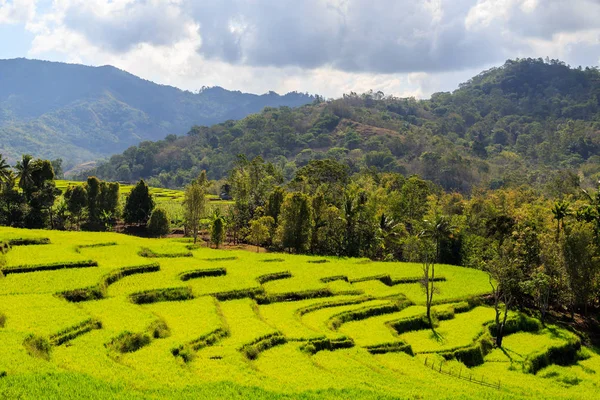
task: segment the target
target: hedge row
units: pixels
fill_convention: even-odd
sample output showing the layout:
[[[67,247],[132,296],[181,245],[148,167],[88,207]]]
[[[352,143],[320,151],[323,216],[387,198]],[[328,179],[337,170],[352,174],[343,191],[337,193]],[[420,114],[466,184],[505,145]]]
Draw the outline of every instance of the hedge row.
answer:
[[[349,305],[355,304],[359,304],[373,299],[373,298],[369,296],[365,296],[366,297],[356,298],[358,299],[339,300],[321,303],[310,305],[296,310],[295,313],[300,316],[316,311],[320,309]]]
[[[391,304],[376,306],[369,306],[354,310],[347,311],[334,315],[328,319],[328,325],[331,329],[336,330],[343,324],[347,322],[361,320],[380,315],[389,314],[400,311],[413,303],[409,301],[398,301]]]
[[[258,338],[254,340],[250,343],[246,344],[239,349],[248,359],[253,360],[257,358],[260,353],[278,345],[287,343],[287,339],[279,332],[275,332]]]
[[[75,247],[75,252],[80,253],[82,249],[100,248],[103,247],[115,246],[118,244],[115,242],[108,242],[104,243],[99,243],[83,245],[79,245]]]
[[[66,329],[50,336],[49,340],[52,346],[59,346],[76,338],[90,331],[102,328],[102,323],[98,320],[90,318],[91,319],[86,320],[81,323]]]
[[[340,280],[343,281],[349,282],[348,277],[343,275],[336,275],[338,276],[333,276],[321,278],[320,281],[324,283],[326,283]]]
[[[427,329],[431,329],[432,327],[430,322],[425,314],[415,316],[401,319],[393,321],[386,322],[386,324],[399,334],[402,334],[407,332]]]
[[[412,356],[414,355],[411,345],[401,341],[398,342],[384,343],[365,347],[369,353],[374,354],[381,354],[393,352],[403,352]]]
[[[347,337],[335,338],[337,339],[321,338],[311,339],[305,344],[300,347],[301,350],[309,354],[315,354],[320,351],[327,350],[331,351],[344,348],[349,348],[354,347],[354,343],[352,339]]]
[[[39,245],[46,245],[51,243],[51,242],[49,238],[15,238],[17,239],[12,239],[8,240],[9,245],[12,246],[18,246]]]
[[[121,353],[129,353],[134,352],[150,344],[153,339],[158,339],[165,338],[170,336],[170,329],[163,320],[160,319],[150,324],[144,332],[132,332],[126,331],[114,338],[109,343],[105,344],[105,347]]]
[[[397,279],[392,279],[390,275],[384,274],[369,276],[348,280],[347,276],[345,280],[351,283],[355,283],[376,280],[378,280],[387,286],[393,286],[401,284],[405,284],[418,283],[422,281],[423,277],[408,277]],[[439,276],[433,279],[434,282],[441,282],[446,281],[446,278],[442,276]]]
[[[264,289],[261,287],[257,287],[259,288],[241,289],[233,290],[221,292],[214,293],[212,294],[216,299],[220,301],[224,301],[245,298],[254,298],[264,293]]]
[[[176,357],[181,357],[185,362],[189,362],[195,358],[195,352],[205,347],[211,346],[229,335],[229,331],[222,328],[218,328],[214,330],[204,335],[203,335],[187,344],[171,349],[171,353]]]
[[[84,261],[60,262],[55,263],[39,265],[27,265],[11,266],[2,268],[1,272],[5,275],[20,273],[28,273],[42,271],[48,271],[64,269],[81,268],[94,267],[98,267],[98,262],[90,260]]]
[[[98,300],[106,297],[106,291],[108,286],[125,277],[131,275],[149,272],[156,272],[160,270],[160,265],[157,263],[153,263],[137,266],[124,267],[109,273],[103,276],[98,284],[91,287],[64,291],[57,294],[58,296],[62,297],[71,302],[81,302],[85,301]]]
[[[325,259],[321,259],[319,260],[309,260],[307,261],[308,263],[319,264],[331,262],[329,260]]]
[[[191,252],[169,253],[157,253],[150,249],[145,247],[143,247],[139,253],[138,251],[138,255],[142,257],[149,258],[174,258],[193,257],[193,254]]]
[[[277,302],[296,301],[315,298],[330,297],[335,295],[330,289],[326,288],[321,288],[323,289],[307,290],[303,291],[282,293],[270,294],[261,294],[254,296],[254,297],[258,304],[268,304]]]
[[[136,304],[146,304],[167,301],[174,301],[189,300],[194,298],[192,291],[190,287],[179,287],[173,288],[157,289],[134,293],[129,296],[131,301]]]
[[[528,356],[524,363],[524,370],[529,373],[535,374],[540,370],[552,364],[565,365],[570,365],[577,361],[578,353],[581,348],[581,341],[574,336],[562,344],[552,346]]]
[[[273,259],[269,259],[259,260],[262,262],[281,262],[285,261],[284,259],[280,258],[271,258]]]
[[[289,271],[281,271],[283,272],[279,272],[262,275],[257,277],[256,280],[261,284],[263,284],[272,281],[283,279],[291,278],[292,276],[291,272]]]
[[[239,258],[236,256],[233,256],[229,257],[223,257],[209,258],[205,258],[202,260],[211,262],[218,261],[229,261],[236,260]]]
[[[191,279],[194,279],[208,277],[223,276],[227,273],[225,268],[210,268],[212,269],[207,269],[187,271],[179,274],[179,278],[183,281],[187,281]]]

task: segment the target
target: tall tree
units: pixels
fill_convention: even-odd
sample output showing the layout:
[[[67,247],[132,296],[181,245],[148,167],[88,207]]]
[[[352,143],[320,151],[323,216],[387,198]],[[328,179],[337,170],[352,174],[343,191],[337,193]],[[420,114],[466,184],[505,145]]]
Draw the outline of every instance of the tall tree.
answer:
[[[211,242],[214,243],[216,248],[218,249],[225,239],[226,230],[225,227],[225,222],[223,217],[219,213],[215,213],[212,220],[211,227]]]
[[[570,203],[566,201],[560,201],[555,203],[552,209],[553,217],[557,222],[556,236],[557,243],[560,237],[561,229],[564,230],[564,221],[567,216],[571,215]]]
[[[301,253],[307,250],[309,245],[313,219],[310,199],[306,194],[295,192],[287,195],[282,206],[282,211],[280,217],[280,224],[278,228],[278,238],[283,248],[293,250],[297,253]]]
[[[69,186],[66,191],[64,195],[67,205],[67,211],[70,213],[72,222],[76,227],[79,231],[82,215],[85,208],[87,204],[87,195],[85,187],[81,185],[77,185],[73,186]]]
[[[126,223],[133,223],[146,224],[154,208],[154,201],[147,185],[144,180],[140,180],[127,197],[124,213],[124,218]]]
[[[197,241],[198,233],[200,225],[200,219],[204,216],[205,210],[205,192],[203,187],[197,182],[193,182],[186,186],[183,205],[184,205],[184,216],[186,227],[191,234],[195,244]]]
[[[33,162],[33,157],[27,154],[23,155],[21,161],[18,161],[15,167],[19,181],[19,186],[25,193],[29,193],[29,189],[33,184],[32,175],[34,167]]]
[[[10,167],[6,160],[3,156],[4,155],[0,154],[0,184],[7,182],[9,176],[10,168]]]
[[[433,304],[433,299],[435,291],[435,265],[439,262],[440,258],[441,245],[443,240],[451,236],[455,229],[450,223],[447,217],[442,215],[436,214],[432,220],[423,220],[423,228],[419,235],[420,239],[424,241],[422,248],[423,276],[422,285],[425,291],[426,299],[427,317],[432,326],[431,308]]]

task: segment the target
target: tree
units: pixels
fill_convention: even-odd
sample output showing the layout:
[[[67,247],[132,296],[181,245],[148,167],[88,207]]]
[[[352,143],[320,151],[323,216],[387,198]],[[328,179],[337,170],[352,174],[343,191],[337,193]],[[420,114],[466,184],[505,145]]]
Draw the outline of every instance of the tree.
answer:
[[[588,305],[591,304],[600,274],[600,259],[598,256],[598,249],[595,243],[594,230],[590,224],[584,223],[578,223],[569,226],[565,233],[564,246],[564,260],[569,283],[570,290],[572,294],[571,311],[573,315],[577,306],[583,306],[585,315],[588,313]]]
[[[10,167],[6,160],[3,156],[4,155],[0,154],[0,184],[5,183],[8,181],[10,171]]]
[[[280,218],[280,224],[278,228],[278,240],[285,249],[293,250],[297,253],[301,253],[307,250],[309,243],[312,226],[312,213],[310,199],[306,194],[295,192],[287,195],[282,206]]]
[[[225,239],[225,232],[226,234],[224,218],[219,214],[215,214],[215,215],[212,221],[211,228],[211,240],[215,245],[217,249],[218,249]]]
[[[265,216],[250,221],[248,240],[257,247],[257,251],[259,253],[260,245],[266,242],[270,238],[271,234],[271,230],[275,223],[273,218],[269,216]]]
[[[33,167],[33,157],[27,154],[22,156],[22,160],[18,162],[15,167],[19,181],[19,186],[26,194],[33,183],[32,179]]]
[[[154,201],[147,185],[144,180],[140,180],[131,192],[127,198],[124,213],[125,222],[131,224],[131,223],[146,224],[154,208]]]
[[[169,234],[170,230],[170,219],[165,209],[159,208],[155,208],[152,213],[148,223],[148,231],[151,236],[158,237],[165,236]]]
[[[557,243],[560,237],[561,227],[564,231],[564,220],[567,216],[571,215],[570,203],[566,201],[560,201],[555,203],[552,209],[553,217],[557,222],[556,236]]]
[[[285,192],[283,188],[277,186],[273,188],[273,189],[268,198],[266,206],[266,210],[265,214],[273,218],[275,225],[278,223],[278,219],[285,196]]]
[[[187,230],[191,233],[195,243],[196,243],[200,224],[200,219],[204,216],[205,210],[205,192],[203,187],[197,182],[194,182],[186,186],[183,205],[184,205],[184,218]]]
[[[515,243],[509,238],[500,246],[496,257],[486,263],[485,269],[488,274],[494,300],[495,318],[495,323],[494,330],[496,338],[496,346],[501,348],[508,314],[514,303],[516,298],[516,294],[521,290],[520,286],[524,280],[519,264],[518,256],[516,254]]]
[[[80,228],[81,220],[84,208],[86,207],[87,201],[87,196],[86,189],[80,185],[74,186],[69,186],[66,191],[64,195],[67,205],[67,211],[70,213],[72,221],[78,229]]]

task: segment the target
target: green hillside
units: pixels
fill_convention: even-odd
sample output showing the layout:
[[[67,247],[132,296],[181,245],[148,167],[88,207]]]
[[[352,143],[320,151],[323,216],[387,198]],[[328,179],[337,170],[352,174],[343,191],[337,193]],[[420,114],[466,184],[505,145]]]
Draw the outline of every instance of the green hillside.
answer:
[[[261,113],[209,127],[194,126],[186,136],[139,144],[114,157],[91,172],[105,179],[120,180],[151,178],[154,186],[177,187],[189,182],[205,168],[211,179],[222,178],[234,165],[238,154],[244,154],[249,159],[260,156],[278,166],[285,177],[291,180],[295,171],[314,159],[332,158],[347,164],[353,173],[364,167],[417,175],[441,185],[444,189],[467,192],[474,187],[494,188],[527,185],[539,187],[553,180],[562,169],[577,174],[589,185],[599,179],[600,73],[596,68],[576,69],[554,60],[521,59],[481,73],[451,93],[437,93],[427,100],[404,99],[373,92],[360,95],[351,93],[340,99],[318,102],[295,109],[287,107],[265,109]]]
[[[298,106],[311,102],[313,97],[293,92],[283,96],[271,92],[260,96],[227,90],[217,87],[204,89],[198,93],[183,91],[173,87],[156,84],[110,66],[96,67],[22,59],[0,60],[0,153],[13,160],[25,153],[50,159],[61,158],[70,163],[95,160],[121,151],[144,140],[159,140],[170,134],[183,134],[194,124],[210,125],[232,119],[238,119],[261,110],[266,106]]]
[[[516,313],[510,314],[503,349],[493,349],[490,341],[494,310],[481,302],[479,296],[491,291],[487,275],[478,270],[439,264],[433,331],[424,317],[426,299],[418,283],[422,274],[421,264],[370,261],[365,259],[319,257],[216,250],[193,245],[187,240],[144,239],[116,234],[25,230],[1,227],[0,234],[4,254],[0,280],[0,398],[128,398],[272,398],[383,399],[389,398],[454,399],[595,399],[600,375],[600,358],[592,348],[582,348],[576,335],[552,325],[544,327],[536,320]]]

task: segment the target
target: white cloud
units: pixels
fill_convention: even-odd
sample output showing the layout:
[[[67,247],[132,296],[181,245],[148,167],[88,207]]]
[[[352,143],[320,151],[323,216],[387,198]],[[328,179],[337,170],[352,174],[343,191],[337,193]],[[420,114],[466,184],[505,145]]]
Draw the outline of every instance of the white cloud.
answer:
[[[36,13],[34,0],[0,0],[0,20],[27,22],[27,29],[35,36],[28,56],[40,58],[52,58],[95,65],[111,64],[148,79],[193,90],[205,85],[262,93],[272,89],[281,92],[293,90],[314,92],[332,97],[351,91],[381,90],[388,94],[426,96],[438,90],[451,90],[477,72],[514,57],[543,57],[560,58],[571,64],[597,64],[600,53],[600,1],[594,0],[368,0],[55,0],[45,13]]]
[[[25,23],[34,18],[36,10],[35,0],[0,0],[0,24],[10,24]]]

